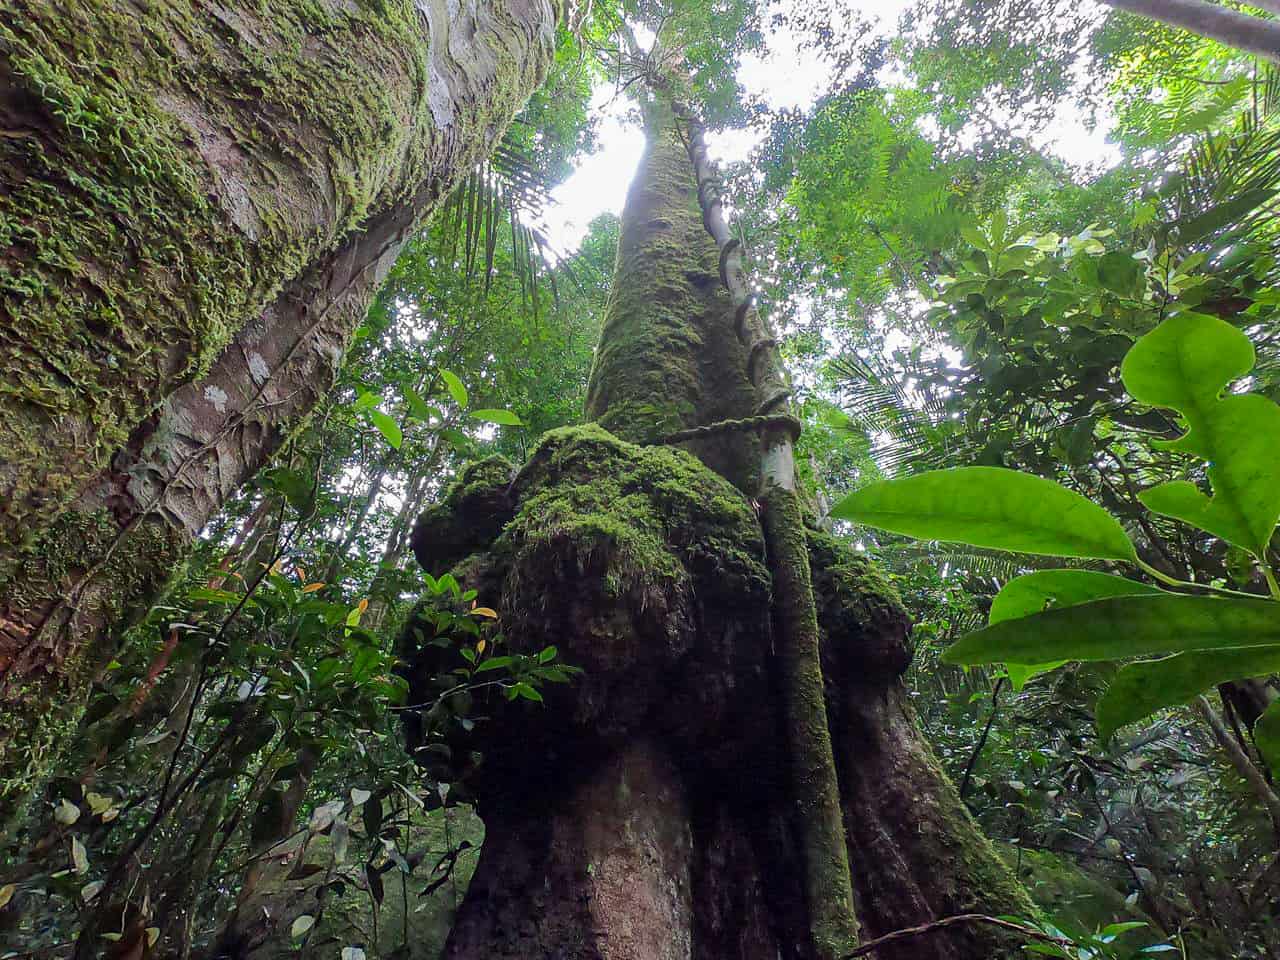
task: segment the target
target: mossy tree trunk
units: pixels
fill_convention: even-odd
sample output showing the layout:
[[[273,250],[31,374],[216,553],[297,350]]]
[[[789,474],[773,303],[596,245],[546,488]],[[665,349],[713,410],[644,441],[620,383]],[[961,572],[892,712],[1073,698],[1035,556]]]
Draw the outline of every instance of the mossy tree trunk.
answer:
[[[547,68],[564,0],[359,0],[105,1],[15,0],[0,21],[0,433],[0,721],[0,819],[6,819],[75,726],[85,690],[122,624],[153,599],[192,539],[232,493],[258,470],[328,391],[351,335],[405,238],[457,180],[492,148]]]
[[[457,789],[475,795],[487,832],[480,862],[445,952],[450,960],[504,957],[610,960],[812,960],[813,912],[803,816],[796,800],[783,663],[776,647],[775,587],[755,496],[761,484],[758,444],[748,433],[697,434],[676,449],[660,439],[712,421],[750,417],[756,405],[730,299],[719,282],[719,251],[703,229],[689,162],[670,110],[649,110],[649,145],[624,210],[615,283],[588,393],[589,426],[551,432],[517,473],[496,459],[472,467],[414,529],[414,552],[432,573],[451,569],[500,613],[506,642],[522,653],[557,644],[563,659],[585,670],[571,687],[544,689],[547,707],[478,694],[474,710],[491,719],[450,737],[454,756],[480,751],[486,759]],[[799,547],[808,554],[825,675],[821,698],[832,735],[854,899],[867,938],[961,912],[1031,913],[1031,904],[975,825],[915,725],[900,678],[909,661],[906,617],[891,588],[867,564],[828,536],[807,530]],[[1021,956],[1020,946],[990,928],[972,927],[926,936],[883,954],[893,960],[982,960]],[[432,678],[448,668],[438,648],[414,649],[412,622],[405,633],[412,703],[433,700]],[[420,728],[407,723],[412,748]]]

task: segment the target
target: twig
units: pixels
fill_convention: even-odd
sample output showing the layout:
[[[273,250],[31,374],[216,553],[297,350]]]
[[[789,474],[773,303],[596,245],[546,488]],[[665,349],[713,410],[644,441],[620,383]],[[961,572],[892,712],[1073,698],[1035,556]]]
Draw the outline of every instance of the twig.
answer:
[[[917,926],[900,929],[867,942],[850,953],[843,955],[839,960],[851,960],[868,955],[883,946],[903,940],[925,935],[953,926],[964,924],[986,924],[1015,932],[1030,939],[1053,943],[1062,946],[1074,946],[1071,940],[1045,933],[1035,928],[1007,920],[981,914],[960,914]]]
[[[998,696],[1006,679],[1003,675],[997,681],[992,691],[992,708],[986,724],[965,768],[959,791],[960,798],[966,797],[970,783],[972,774],[981,753],[984,748],[998,713]]]

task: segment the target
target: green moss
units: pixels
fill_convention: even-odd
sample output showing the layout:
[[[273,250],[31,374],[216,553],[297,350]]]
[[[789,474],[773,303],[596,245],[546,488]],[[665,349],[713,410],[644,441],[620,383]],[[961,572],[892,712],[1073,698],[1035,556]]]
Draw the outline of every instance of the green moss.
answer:
[[[774,485],[765,492],[763,517],[775,595],[773,613],[781,681],[781,695],[790,756],[790,792],[803,849],[804,885],[815,954],[821,960],[836,960],[858,944],[859,922],[855,915],[850,868],[830,731],[828,727],[824,679],[819,654],[820,636],[802,511],[797,493]]]
[[[102,559],[115,542],[120,529],[104,510],[89,514],[65,512],[30,554],[0,596],[0,609],[20,613],[37,626],[21,650],[4,651],[11,659],[0,686],[0,725],[8,733],[0,747],[0,832],[11,827],[33,789],[41,784],[76,736],[91,684],[113,655],[126,628],[142,613],[176,569],[187,543],[183,534],[158,522],[140,524],[121,541],[102,568],[71,605],[65,599],[70,580]]]
[[[514,511],[509,491],[516,469],[505,457],[492,456],[466,465],[438,502],[425,510],[416,521],[411,540],[417,561],[426,571],[438,575],[471,553],[487,546],[495,540]]]
[[[718,278],[718,250],[703,226],[689,159],[669,113],[653,107],[647,120],[649,142],[623,214],[615,275],[588,391],[587,415],[624,440],[646,443],[687,427],[747,416],[753,412],[754,395],[746,376],[745,354],[734,331],[732,305]],[[746,490],[756,490],[759,452],[752,436],[719,436],[687,445],[705,462]]]
[[[755,590],[768,581],[763,565],[763,547],[752,509],[740,492],[688,453],[667,447],[643,447],[623,441],[595,424],[549,431],[516,479],[514,487],[521,506],[496,546],[499,552],[529,557],[544,549],[570,552],[585,559],[597,555],[607,563],[606,586],[618,596],[630,589],[670,589],[689,569],[713,596]],[[526,562],[519,565],[524,578],[536,577],[537,566]]]
[[[497,44],[497,75],[473,114],[452,116],[447,134],[436,121],[442,79],[433,76],[421,13],[411,0],[356,4],[246,0],[214,8],[197,0],[86,5],[47,0],[21,0],[0,25],[0,82],[8,91],[0,157],[0,444],[7,454],[0,470],[0,546],[10,546],[45,525],[170,390],[200,376],[232,336],[292,279],[381,211],[408,200],[441,171],[441,141],[448,138],[460,173],[501,129],[549,58],[545,43],[523,60],[513,55],[514,40]]]
[[[847,543],[819,530],[805,529],[816,608],[824,639],[824,656],[827,669],[836,676],[846,676],[851,672],[882,677],[897,677],[909,666],[910,652],[907,642],[908,615],[896,589],[870,559],[855,552]]]

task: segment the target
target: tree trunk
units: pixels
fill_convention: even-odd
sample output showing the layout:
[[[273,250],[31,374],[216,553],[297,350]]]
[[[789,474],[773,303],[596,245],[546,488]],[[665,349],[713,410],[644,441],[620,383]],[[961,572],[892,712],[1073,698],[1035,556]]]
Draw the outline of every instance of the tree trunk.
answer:
[[[0,750],[0,820],[8,818],[75,725],[88,683],[124,623],[148,605],[193,538],[235,490],[256,472],[329,389],[346,345],[405,238],[462,174],[490,151],[549,65],[560,4],[551,0],[279,4],[194,2],[78,4],[68,0],[20,0],[0,27],[0,274],[0,687],[0,723],[10,735]]]
[[[1248,14],[1205,0],[1104,0],[1108,5],[1195,33],[1231,47],[1274,61],[1280,61],[1280,23]],[[1273,2],[1269,5],[1273,9],[1277,6]],[[1265,1],[1258,5],[1267,6]]]
[[[812,958],[802,811],[796,803],[764,540],[752,494],[759,488],[758,447],[748,434],[696,434],[684,444],[699,460],[656,440],[701,424],[751,416],[754,400],[730,300],[718,284],[718,250],[703,230],[689,164],[669,117],[650,116],[650,142],[624,211],[615,282],[589,390],[588,413],[598,424],[550,432],[515,477],[497,460],[470,467],[417,524],[412,542],[419,560],[431,572],[451,569],[498,612],[510,648],[531,654],[550,644],[585,673],[570,687],[543,688],[547,708],[477,692],[474,713],[487,719],[450,737],[455,757],[478,749],[486,759],[461,786],[477,796],[487,840],[445,954],[451,960],[488,958],[806,960]],[[917,731],[900,679],[908,661],[905,613],[885,581],[838,542],[815,531],[807,535],[843,812],[854,893],[870,936],[964,911],[1030,914],[1032,906],[976,827]],[[968,960],[1021,956],[1020,945],[988,927],[961,927],[911,941],[885,957]],[[412,702],[430,702],[444,665],[440,647],[414,648],[412,621],[403,637]],[[408,718],[410,749],[420,745],[421,726]]]

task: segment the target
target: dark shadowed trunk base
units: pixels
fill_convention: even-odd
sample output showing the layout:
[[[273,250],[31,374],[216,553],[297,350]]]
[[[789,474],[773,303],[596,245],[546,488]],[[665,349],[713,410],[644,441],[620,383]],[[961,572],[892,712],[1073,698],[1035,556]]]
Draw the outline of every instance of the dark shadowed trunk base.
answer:
[[[480,863],[445,952],[449,960],[518,957],[564,960],[803,960],[809,955],[795,807],[785,793],[786,763],[771,641],[768,582],[758,521],[744,496],[693,458],[665,447],[635,447],[593,426],[550,433],[514,481],[501,465],[472,467],[415,530],[415,551],[430,570],[451,568],[500,613],[510,647],[528,653],[555,642],[564,660],[586,670],[571,687],[546,690],[547,707],[497,699],[478,710],[492,719],[453,741],[454,752],[480,750],[486,760],[463,787],[476,795],[487,832]],[[809,544],[823,637],[827,692],[858,911],[869,937],[960,912],[1029,913],[1032,907],[975,826],[917,730],[899,677],[909,661],[905,616],[892,591],[866,563],[830,537],[813,532]],[[879,959],[981,960],[1022,955],[1018,946],[982,926],[920,938]],[[439,647],[409,653],[414,702],[430,700]]]

